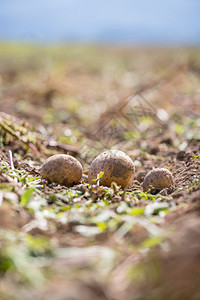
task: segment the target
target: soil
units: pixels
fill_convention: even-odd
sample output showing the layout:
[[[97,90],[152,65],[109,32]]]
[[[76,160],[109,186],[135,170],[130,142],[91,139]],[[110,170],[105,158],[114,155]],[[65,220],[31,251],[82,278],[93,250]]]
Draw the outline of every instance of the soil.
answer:
[[[53,50],[49,55],[48,50],[41,50],[41,59],[46,55],[53,60],[49,65],[40,63],[33,71],[30,63],[34,52],[28,53],[25,61],[15,65],[2,63],[7,53],[1,53],[0,60],[0,135],[1,139],[0,158],[1,167],[0,180],[0,218],[1,234],[0,269],[1,278],[0,299],[79,299],[83,300],[96,299],[145,299],[149,300],[170,299],[200,299],[199,283],[200,273],[200,140],[200,96],[199,92],[200,74],[199,56],[196,49],[149,49],[109,49],[103,53],[97,48],[90,50],[93,55],[98,54],[100,58],[93,59],[90,66],[87,54],[89,48],[83,49],[80,56],[76,61],[71,53],[67,59],[63,53],[64,49],[60,49],[60,58],[55,58]],[[109,188],[96,185],[89,186],[87,182],[87,171],[94,157],[101,152],[111,148],[125,151],[134,161],[136,171],[134,183],[125,191],[116,186]],[[84,173],[81,181],[70,189],[55,183],[50,184],[44,179],[40,179],[40,167],[49,156],[57,153],[67,153],[77,158],[83,165]],[[146,194],[141,188],[146,173],[156,167],[169,169],[174,177],[174,185],[161,190],[150,189]],[[14,258],[12,267],[5,269],[4,262],[12,259],[7,249],[16,246],[23,254],[28,267],[33,268],[33,277],[38,274],[35,269],[42,273],[41,283],[27,274]],[[34,189],[31,206],[27,203],[23,206],[21,202],[25,191],[31,187],[31,182],[26,181],[31,175],[41,187]],[[32,245],[30,240],[27,248],[32,254],[30,263],[20,246],[24,235],[33,237]],[[15,173],[11,172],[11,162],[8,155],[9,149],[12,153]],[[16,242],[7,237],[12,232],[16,233]],[[37,245],[38,239],[43,239],[41,245]],[[134,61],[135,54],[141,63]],[[11,54],[11,62],[15,60]]]

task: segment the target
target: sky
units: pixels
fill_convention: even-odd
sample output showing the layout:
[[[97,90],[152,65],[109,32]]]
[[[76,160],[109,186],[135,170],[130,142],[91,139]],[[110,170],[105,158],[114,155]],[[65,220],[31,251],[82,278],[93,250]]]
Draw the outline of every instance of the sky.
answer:
[[[63,42],[106,43],[159,44],[181,44],[191,45],[200,44],[200,0],[169,0],[165,1],[159,0],[36,0],[32,1],[24,0],[0,0],[0,40],[19,41],[54,42]]]

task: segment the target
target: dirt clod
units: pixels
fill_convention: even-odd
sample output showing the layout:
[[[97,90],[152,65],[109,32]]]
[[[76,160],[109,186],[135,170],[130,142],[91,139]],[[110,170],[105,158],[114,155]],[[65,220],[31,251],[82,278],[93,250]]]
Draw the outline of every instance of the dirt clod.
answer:
[[[146,193],[151,186],[159,189],[171,186],[174,182],[172,174],[170,171],[164,168],[156,168],[151,171],[145,176],[143,184],[143,189]]]
[[[88,174],[88,178],[90,183],[94,183],[93,182],[92,180],[97,178],[97,176],[100,172],[104,172],[103,176],[100,179],[100,184],[106,186],[111,186],[111,183],[114,182],[124,188],[124,187],[129,185],[132,183],[134,175],[134,166],[133,162],[129,156],[123,152],[118,150],[112,150],[108,151],[105,151],[95,158],[91,165],[91,167]]]
[[[145,171],[140,171],[137,176],[136,179],[137,181],[142,182],[143,182],[144,179],[147,174],[147,172]]]
[[[176,156],[177,159],[182,160],[185,158],[186,154],[186,152],[184,151],[179,151]]]
[[[61,154],[57,154],[48,158],[41,168],[40,173],[43,178],[46,178],[49,182],[53,182],[70,187],[79,182],[82,176],[82,167],[79,161],[73,157],[69,155]]]

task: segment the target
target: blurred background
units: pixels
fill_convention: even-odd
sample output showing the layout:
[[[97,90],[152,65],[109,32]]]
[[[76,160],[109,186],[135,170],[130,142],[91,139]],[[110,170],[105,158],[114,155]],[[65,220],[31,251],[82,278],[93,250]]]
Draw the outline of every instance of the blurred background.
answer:
[[[88,124],[92,124],[90,134],[93,134],[106,119],[113,115],[113,108],[126,102],[129,97],[142,92],[145,100],[156,104],[157,108],[165,104],[165,108],[170,114],[170,102],[173,111],[176,104],[185,100],[192,111],[197,112],[197,98],[199,82],[195,79],[199,72],[199,68],[200,20],[199,16],[200,4],[199,0],[170,0],[166,1],[152,0],[104,0],[100,1],[94,0],[37,0],[33,1],[19,0],[0,0],[0,87],[2,87],[0,97],[0,109],[7,113],[28,119],[35,125],[41,122],[48,126],[56,123],[56,127],[52,126],[52,131],[57,130],[56,135],[62,136],[64,130],[70,128],[74,137],[77,127],[88,136],[89,130]],[[77,142],[78,138],[72,141],[68,139],[70,143]],[[40,110],[37,109],[40,104]]]
[[[61,43],[71,42],[86,43],[113,43],[138,44],[191,45],[196,45],[200,43],[200,20],[199,16],[200,6],[199,0],[170,0],[166,1],[154,0],[104,0],[100,1],[96,0],[42,0],[29,1],[23,0],[1,0],[0,7],[0,40],[17,41],[48,42]]]

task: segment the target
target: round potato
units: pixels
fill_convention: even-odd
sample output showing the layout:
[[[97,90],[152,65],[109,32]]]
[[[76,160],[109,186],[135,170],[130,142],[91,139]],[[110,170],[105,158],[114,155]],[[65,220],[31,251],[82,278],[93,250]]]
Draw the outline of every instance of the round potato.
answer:
[[[94,183],[93,180],[97,178],[97,176],[100,172],[104,172],[103,176],[100,179],[100,184],[106,186],[111,186],[111,183],[114,182],[118,185],[119,185],[123,188],[131,184],[133,180],[134,174],[134,165],[132,160],[128,155],[123,152],[119,150],[110,150],[102,153],[95,158],[92,163],[88,174],[88,179],[90,184]]]
[[[53,182],[70,187],[78,183],[80,180],[82,176],[82,167],[79,161],[75,158],[69,155],[61,154],[50,156],[47,160],[42,166],[40,172],[40,173],[42,177],[47,179],[49,182]]]
[[[156,168],[151,171],[145,176],[143,184],[143,188],[144,192],[148,191],[148,189],[152,186],[159,189],[168,187],[174,183],[174,180],[172,174],[168,169],[162,168]]]

